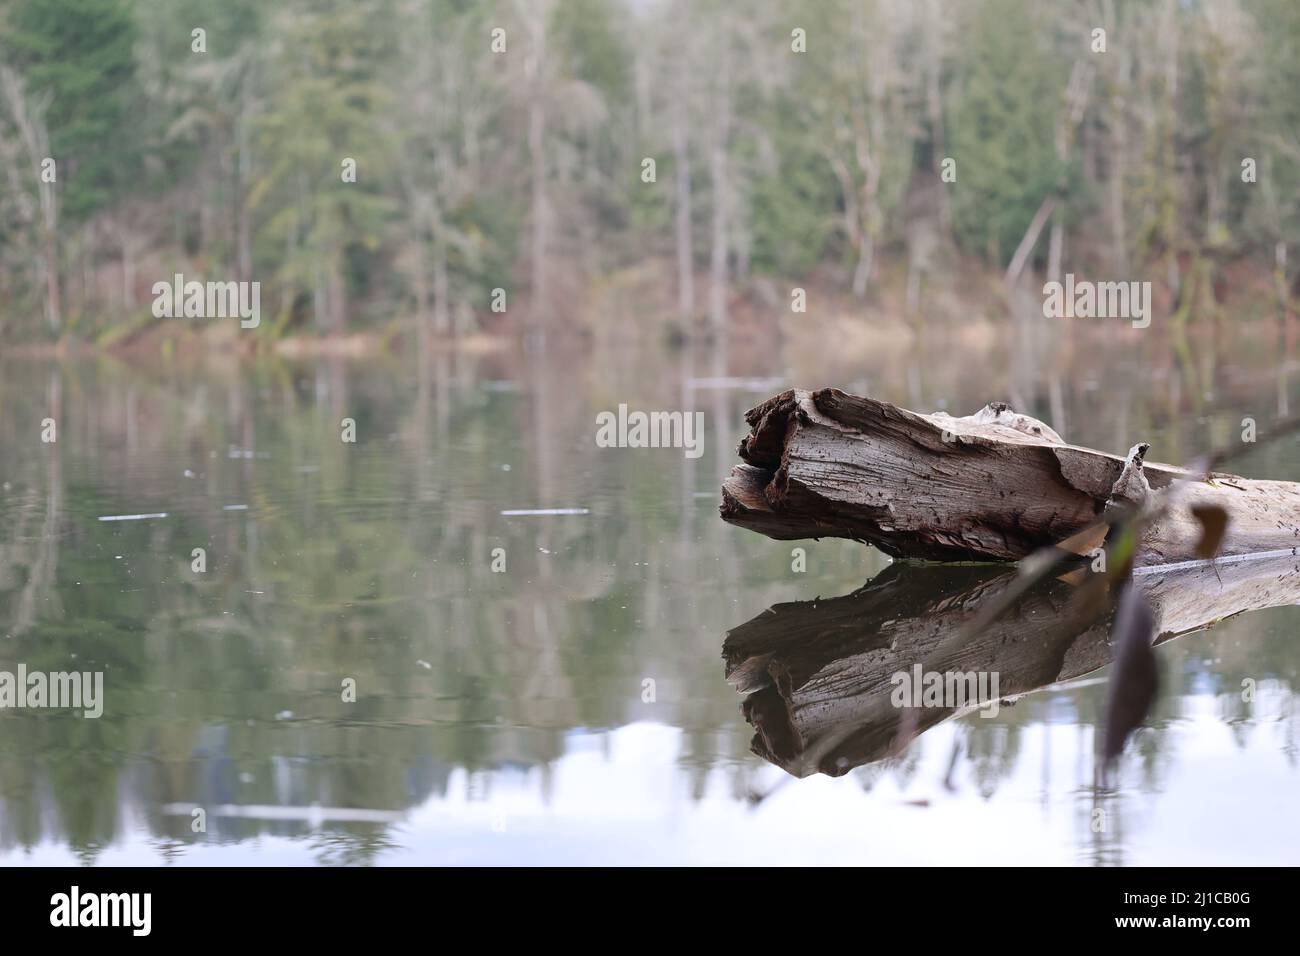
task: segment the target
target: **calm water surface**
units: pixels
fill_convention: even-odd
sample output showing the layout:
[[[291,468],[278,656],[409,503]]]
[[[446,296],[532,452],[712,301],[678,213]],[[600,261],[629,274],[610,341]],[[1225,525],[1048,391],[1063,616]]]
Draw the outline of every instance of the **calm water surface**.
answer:
[[[1269,342],[1170,347],[968,347],[937,336],[918,351],[882,352],[860,362],[739,349],[720,382],[709,356],[631,348],[611,353],[441,355],[421,378],[408,359],[150,367],[115,362],[0,361],[0,670],[103,670],[106,701],[98,721],[55,710],[0,712],[0,864],[620,863],[1296,863],[1298,609],[1256,610],[1160,647],[1163,688],[1150,725],[1131,741],[1114,791],[1094,789],[1092,749],[1106,690],[1104,669],[1048,684],[990,719],[973,714],[934,723],[902,753],[860,752],[800,779],[750,750],[756,736],[723,659],[724,640],[775,605],[870,591],[871,608],[841,616],[801,603],[792,634],[848,643],[809,666],[833,671],[899,620],[940,635],[948,624],[927,594],[966,588],[959,571],[898,569],[879,553],[844,541],[806,542],[807,572],[792,572],[792,546],[725,525],[717,518],[718,484],[732,464],[745,410],[787,385],[835,384],[918,408],[966,413],[997,397],[1050,422],[1071,441],[1119,451],[1146,439],[1153,459],[1181,460],[1238,435],[1244,415],[1266,425],[1296,403],[1292,363]],[[704,454],[595,447],[595,415],[625,402],[640,409],[701,409],[705,414]],[[1300,480],[1300,450],[1293,441],[1242,459],[1238,471]],[[509,516],[502,511],[564,508],[587,514]],[[44,417],[58,421],[57,442],[39,441]],[[340,441],[342,418],[356,419],[356,444]],[[206,549],[206,573],[191,570],[193,548]],[[206,832],[192,832],[193,808],[205,808]],[[1051,606],[1034,606],[1024,619],[1050,619]],[[1254,701],[1242,701],[1243,678],[1257,682]]]

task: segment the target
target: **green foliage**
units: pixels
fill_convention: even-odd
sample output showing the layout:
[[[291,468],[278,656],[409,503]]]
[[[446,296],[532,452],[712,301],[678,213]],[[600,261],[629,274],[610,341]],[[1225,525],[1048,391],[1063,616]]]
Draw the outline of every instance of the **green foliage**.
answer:
[[[630,96],[632,51],[628,43],[629,31],[615,6],[600,0],[560,0],[553,15],[551,26],[562,60],[564,73],[601,91],[610,102],[624,103]]]
[[[1011,256],[1043,199],[1054,192],[1061,173],[1054,147],[1055,120],[1068,73],[1045,47],[1044,31],[1034,15],[1039,6],[1027,0],[984,0],[967,12],[949,115],[953,157],[957,160],[957,180],[953,187],[955,234],[959,243],[975,253],[990,255],[992,265],[1004,266]]]
[[[122,0],[17,0],[7,12],[0,40],[0,61],[8,62],[25,75],[30,91],[51,97],[47,116],[51,149],[59,165],[65,216],[81,220],[130,193],[140,160],[134,130],[139,92],[135,79],[136,64],[133,47],[137,35],[130,4]]]
[[[1300,6],[1290,0],[1247,0],[1246,5],[1258,23],[1267,25],[1254,55],[1250,86],[1254,94],[1255,121],[1250,124],[1247,139],[1251,155],[1260,162],[1261,188],[1251,190],[1249,222],[1258,223],[1261,231],[1272,240],[1287,239],[1294,244],[1300,236]],[[1240,184],[1240,157],[1235,156],[1230,173]]]
[[[752,228],[754,240],[751,263],[755,271],[783,276],[806,275],[824,256],[836,230],[834,211],[837,200],[835,181],[807,130],[796,128],[778,139],[778,166],[772,173],[758,177],[754,185],[751,204]],[[780,110],[793,119],[797,110],[797,104],[786,102]]]
[[[377,123],[377,117],[387,106],[390,92],[374,80],[370,64],[384,60],[388,37],[367,25],[384,12],[375,4],[318,2],[292,21],[286,32],[286,50],[275,78],[275,94],[257,125],[257,140],[268,159],[247,196],[250,209],[260,216],[259,249],[265,260],[278,263],[277,276],[282,283],[303,293],[320,290],[322,263],[331,274],[342,274],[347,286],[355,286],[357,276],[346,271],[351,249],[377,245],[383,223],[395,205],[379,188],[389,168],[388,144]],[[345,182],[343,176],[345,159],[356,161],[357,182]],[[339,314],[323,317],[325,328],[339,328]]]
[[[56,262],[66,332],[92,338],[147,316],[142,268],[257,279],[283,330],[298,318],[325,332],[406,317],[436,294],[443,314],[482,311],[489,289],[531,280],[539,247],[561,286],[647,258],[674,255],[678,203],[690,200],[695,267],[709,267],[718,189],[727,190],[727,260],[745,256],[750,272],[796,278],[816,270],[863,295],[887,257],[913,256],[918,234],[928,262],[950,261],[954,245],[1001,269],[1046,197],[1056,196],[1069,268],[1127,257],[1139,269],[1176,252],[1274,262],[1275,247],[1300,233],[1300,8],[1290,0],[1123,4],[1103,55],[1090,51],[1087,24],[1034,0],[976,0],[951,7],[894,0],[630,4],[614,0],[283,0],[0,0],[0,63],[17,78],[33,116],[48,101],[43,121],[58,169],[56,249],[46,246],[34,163],[9,102],[0,102],[0,264],[0,335],[26,336],[57,323],[41,321],[45,262]],[[691,195],[677,195],[675,124],[685,119]],[[640,182],[642,158],[656,158],[658,182]],[[1258,183],[1242,183],[1240,161],[1256,159]],[[956,182],[939,182],[942,158],[956,160]],[[807,53],[790,50],[793,26],[806,30]],[[1295,250],[1275,284],[1294,287]],[[342,159],[357,160],[357,182],[342,182]],[[493,29],[507,31],[508,52],[491,51]],[[190,49],[195,27],[206,30],[206,53]],[[138,288],[122,294],[131,269]]]

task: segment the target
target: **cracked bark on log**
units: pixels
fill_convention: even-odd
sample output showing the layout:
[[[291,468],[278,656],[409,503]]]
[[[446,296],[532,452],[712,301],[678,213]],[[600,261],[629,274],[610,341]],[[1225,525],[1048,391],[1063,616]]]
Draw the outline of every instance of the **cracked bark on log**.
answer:
[[[974,415],[918,414],[885,402],[828,389],[787,390],[746,413],[751,430],[738,447],[742,460],[722,486],[722,519],[780,540],[839,537],[867,542],[896,557],[952,561],[1020,559],[1042,547],[1058,543],[1103,519],[1108,506],[1168,496],[1176,481],[1179,491],[1164,514],[1146,530],[1136,564],[1142,565],[1195,559],[1202,528],[1191,510],[1214,505],[1225,509],[1230,517],[1220,556],[1289,549],[1300,546],[1300,485],[1213,473],[1205,480],[1184,469],[1144,460],[1148,445],[1139,443],[1125,457],[1069,444],[1044,423],[1011,410],[1005,403],[992,403]]]

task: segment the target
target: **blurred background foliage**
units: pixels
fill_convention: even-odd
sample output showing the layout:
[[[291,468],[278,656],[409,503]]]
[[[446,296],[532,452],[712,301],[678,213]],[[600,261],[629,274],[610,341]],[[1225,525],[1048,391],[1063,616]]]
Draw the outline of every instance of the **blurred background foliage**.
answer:
[[[969,0],[834,0],[734,3],[670,0],[222,0],[0,0],[0,341],[111,340],[149,328],[152,283],[171,277],[262,282],[263,337],[393,331],[426,343],[486,331],[564,332],[580,324],[573,303],[635,269],[679,335],[724,337],[739,304],[775,305],[773,283],[797,283],[849,301],[899,296],[915,309],[925,288],[978,272],[1153,279],[1172,314],[1216,306],[1225,280],[1256,281],[1276,309],[1291,311],[1297,294],[1294,243],[1300,221],[1300,7],[1289,0]],[[56,160],[57,181],[41,182],[41,159]],[[495,288],[507,292],[506,316],[489,308]],[[1257,183],[1242,182],[1244,159],[1256,162]],[[656,182],[642,181],[643,159],[656,160]],[[956,182],[941,181],[944,159],[955,159]],[[346,158],[356,160],[356,182],[343,181]]]

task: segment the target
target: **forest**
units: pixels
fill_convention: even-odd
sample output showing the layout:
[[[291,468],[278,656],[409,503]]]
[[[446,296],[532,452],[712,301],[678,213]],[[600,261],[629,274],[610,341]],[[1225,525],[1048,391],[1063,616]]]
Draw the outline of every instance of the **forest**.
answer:
[[[239,335],[249,342],[359,334],[429,346],[484,334],[587,335],[604,316],[583,304],[610,290],[634,298],[648,328],[675,341],[724,339],[738,311],[789,309],[791,289],[810,290],[812,302],[884,302],[907,315],[923,308],[928,289],[1027,277],[1152,281],[1163,314],[1181,318],[1224,310],[1231,289],[1252,288],[1251,310],[1290,314],[1300,292],[1294,242],[1300,222],[1300,6],[1291,0],[819,0],[815,2],[634,0],[0,0],[0,343],[117,345],[151,334],[153,285],[181,274],[202,281],[259,282],[264,321]]]

